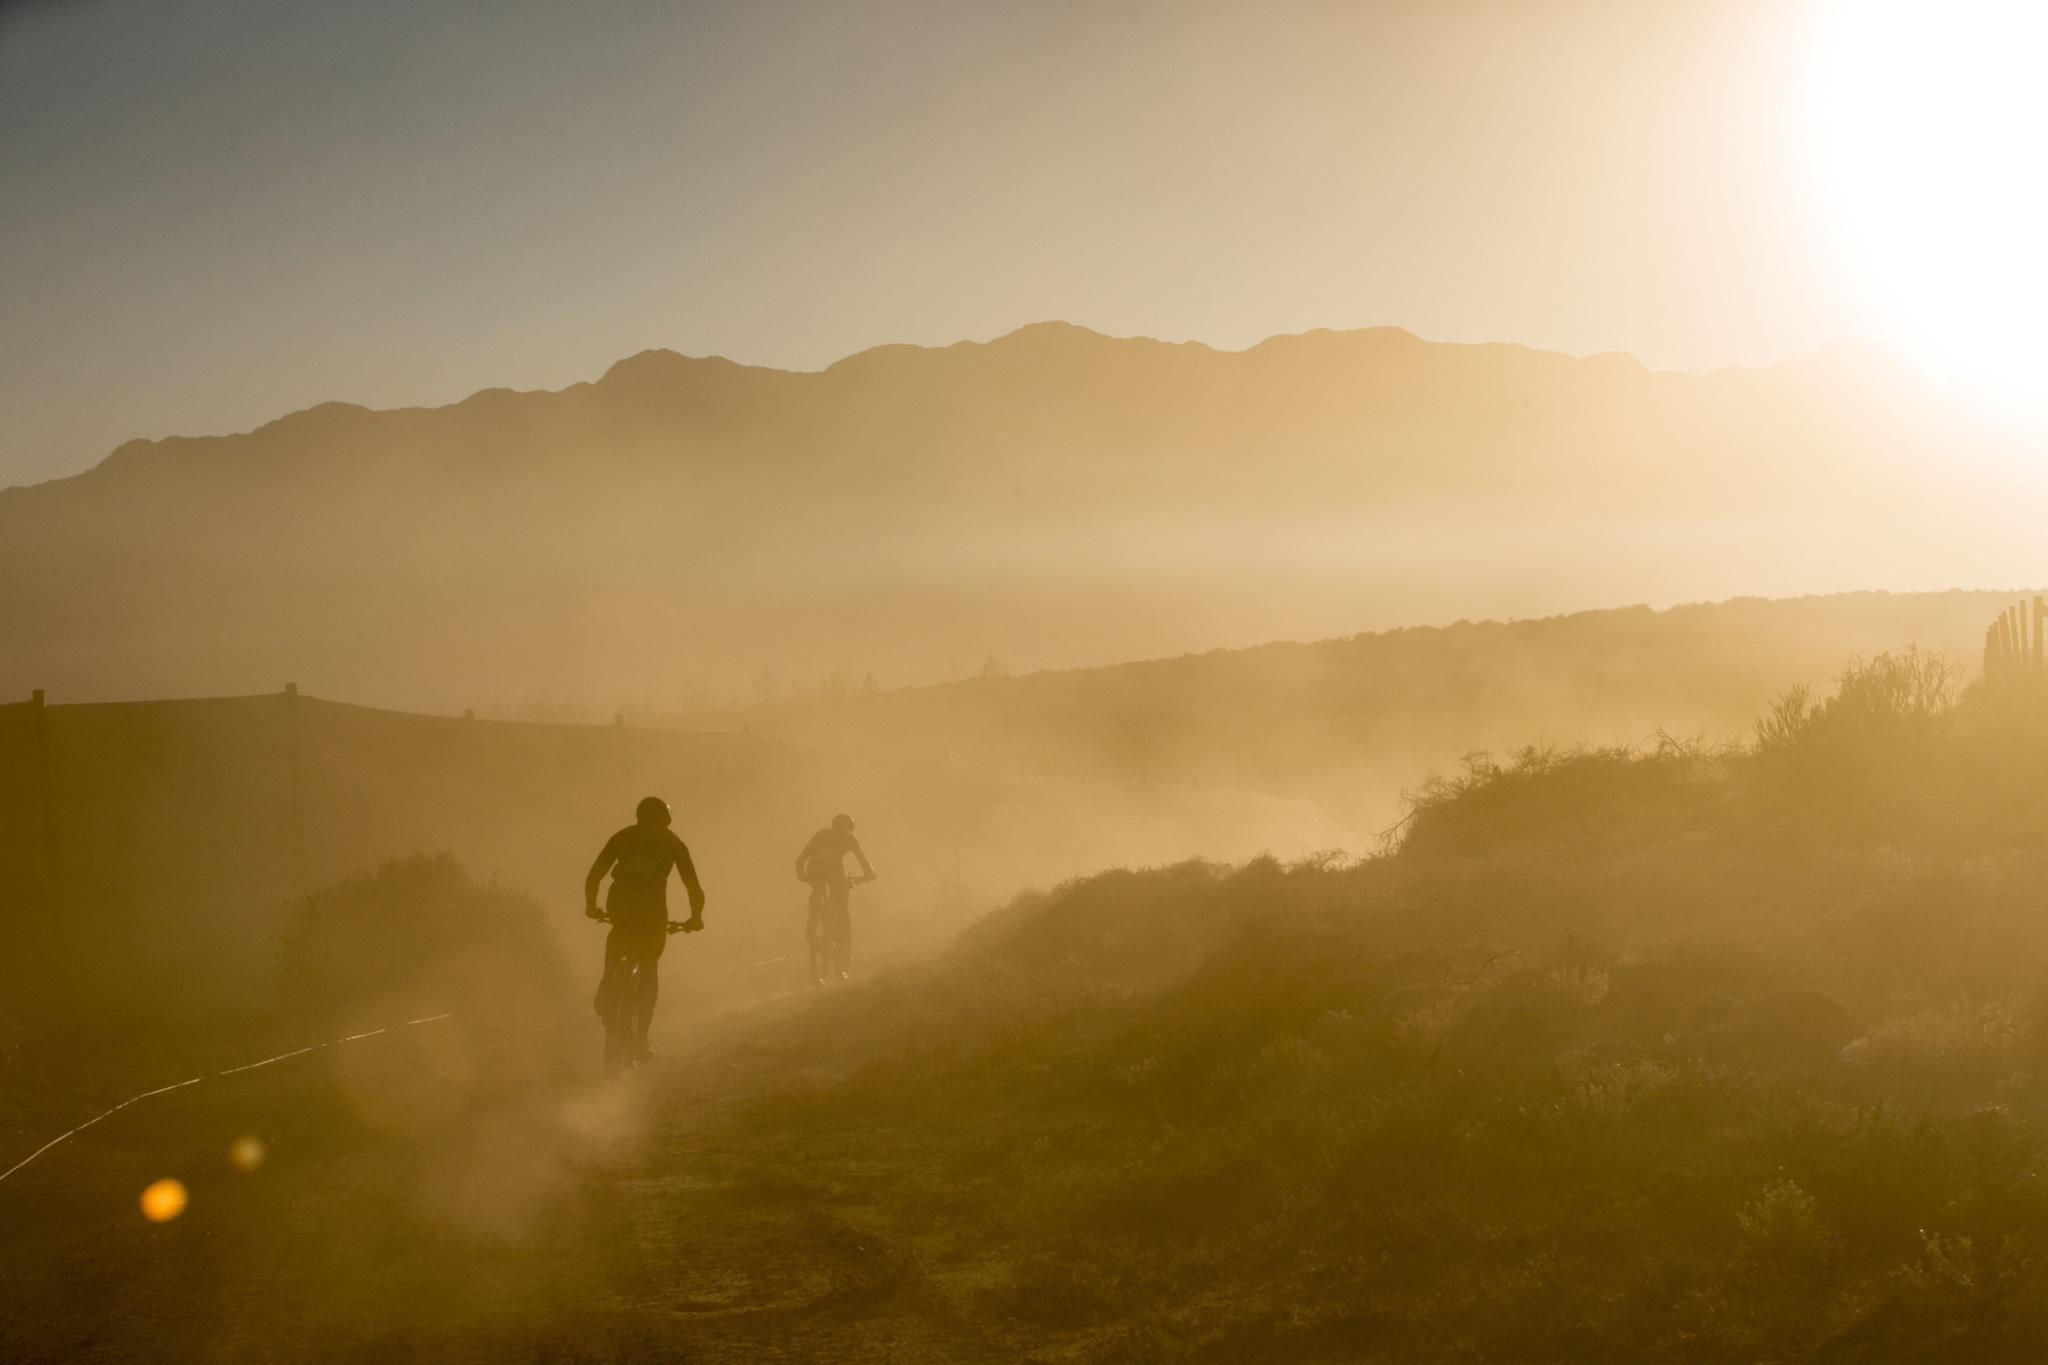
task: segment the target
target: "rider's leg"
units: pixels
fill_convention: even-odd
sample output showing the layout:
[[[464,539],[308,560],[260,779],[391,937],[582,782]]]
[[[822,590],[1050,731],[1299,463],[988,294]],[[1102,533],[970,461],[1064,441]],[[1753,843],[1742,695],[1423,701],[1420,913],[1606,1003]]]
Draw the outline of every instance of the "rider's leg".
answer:
[[[823,983],[829,965],[824,959],[828,950],[824,919],[828,904],[828,883],[822,880],[813,880],[810,885],[805,932],[812,980],[817,984]]]
[[[626,953],[621,929],[614,926],[607,935],[603,971],[593,1001],[595,1011],[600,1019],[609,1023],[616,1007],[619,991],[620,965]]]
[[[625,1031],[621,1024],[619,1007],[621,994],[631,987],[625,961],[611,952],[608,944],[605,966],[594,1003],[604,1028],[603,1068],[607,1076],[616,1073],[622,1064],[625,1050]]]
[[[640,984],[637,996],[637,1009],[633,1035],[643,1058],[648,1055],[647,1036],[659,991],[658,972],[658,954],[646,957],[640,964]]]
[[[835,960],[827,968],[843,976],[850,970],[851,953],[850,885],[844,880],[833,886],[829,909],[830,921],[829,940],[833,943]]]
[[[631,1002],[630,1016],[627,1020],[629,1043],[636,1061],[646,1060],[649,1055],[647,1037],[659,992],[658,963],[666,946],[667,936],[664,919],[651,919],[635,925],[630,947],[634,959],[636,983]]]

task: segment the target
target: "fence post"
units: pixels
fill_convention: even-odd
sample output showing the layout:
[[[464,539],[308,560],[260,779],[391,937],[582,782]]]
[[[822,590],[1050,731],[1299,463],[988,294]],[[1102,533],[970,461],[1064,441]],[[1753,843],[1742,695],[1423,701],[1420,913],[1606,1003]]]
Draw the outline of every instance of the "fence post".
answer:
[[[2034,658],[2029,666],[2037,682],[2042,674],[2042,620],[2048,617],[2048,605],[2041,601],[2038,595],[2034,600]]]
[[[283,696],[286,718],[287,805],[291,854],[292,895],[297,896],[307,892],[302,789],[301,730],[298,690],[295,682],[287,682]]]
[[[34,738],[44,849],[46,889],[44,912],[47,919],[54,922],[60,919],[61,868],[60,847],[45,690],[34,689],[31,701],[34,712]]]

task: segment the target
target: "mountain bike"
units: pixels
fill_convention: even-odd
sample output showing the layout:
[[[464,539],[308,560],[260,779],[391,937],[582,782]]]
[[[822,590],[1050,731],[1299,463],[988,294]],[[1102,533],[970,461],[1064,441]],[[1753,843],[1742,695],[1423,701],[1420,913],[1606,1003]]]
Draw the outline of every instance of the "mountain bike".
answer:
[[[605,1030],[603,1062],[606,1075],[634,1069],[652,1058],[645,1040],[654,1005],[654,959],[630,954],[610,963],[599,993],[606,1001],[601,1017]],[[664,926],[669,936],[688,929],[686,922],[670,920]],[[600,922],[611,923],[608,912],[594,916]]]
[[[814,900],[806,931],[812,983],[821,987],[833,980],[846,980],[850,972],[851,945],[850,892],[852,887],[874,880],[873,875],[862,875],[825,887],[821,904]]]

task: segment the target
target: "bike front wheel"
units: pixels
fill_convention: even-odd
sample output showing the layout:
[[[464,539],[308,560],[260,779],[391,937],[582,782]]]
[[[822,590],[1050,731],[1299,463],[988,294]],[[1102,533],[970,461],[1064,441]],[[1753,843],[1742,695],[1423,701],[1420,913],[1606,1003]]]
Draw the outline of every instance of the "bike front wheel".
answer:
[[[611,1009],[605,1020],[604,1069],[607,1074],[615,1074],[639,1066],[645,1052],[645,1011],[643,999],[646,987],[644,964],[636,959],[626,959],[615,966],[618,976],[611,997]]]

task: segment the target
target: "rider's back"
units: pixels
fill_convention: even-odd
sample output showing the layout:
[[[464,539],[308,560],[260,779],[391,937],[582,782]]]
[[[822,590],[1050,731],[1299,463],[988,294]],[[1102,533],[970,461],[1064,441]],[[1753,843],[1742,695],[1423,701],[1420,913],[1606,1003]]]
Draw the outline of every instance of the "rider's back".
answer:
[[[615,917],[623,911],[626,915],[666,918],[666,886],[671,871],[680,870],[687,885],[696,879],[687,846],[669,828],[636,824],[621,829],[608,840],[601,858],[612,861],[612,881],[607,897],[607,909]]]
[[[805,880],[837,880],[845,877],[844,859],[848,854],[859,852],[859,844],[852,831],[827,827],[816,832],[805,846],[801,859]]]

